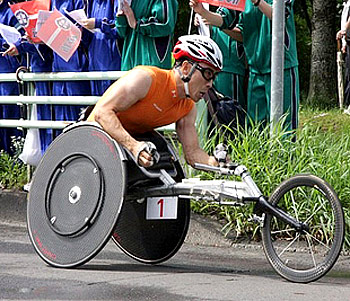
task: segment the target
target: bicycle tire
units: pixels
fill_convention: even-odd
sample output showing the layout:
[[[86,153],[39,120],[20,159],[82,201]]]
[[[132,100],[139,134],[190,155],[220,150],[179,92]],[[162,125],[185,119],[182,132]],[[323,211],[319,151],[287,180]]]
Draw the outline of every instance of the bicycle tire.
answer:
[[[284,278],[290,281],[300,283],[308,283],[316,280],[328,273],[337,260],[342,249],[345,227],[343,210],[337,195],[331,186],[323,180],[313,175],[296,175],[286,180],[279,185],[271,195],[269,202],[284,210],[299,221],[307,223],[309,230],[300,233],[270,214],[265,214],[264,223],[262,230],[262,237],[264,252],[270,263],[276,272]]]

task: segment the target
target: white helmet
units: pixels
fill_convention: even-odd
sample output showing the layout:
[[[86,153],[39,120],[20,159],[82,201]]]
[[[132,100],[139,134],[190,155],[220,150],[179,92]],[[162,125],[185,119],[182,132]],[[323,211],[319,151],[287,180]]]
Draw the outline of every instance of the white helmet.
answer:
[[[180,37],[174,48],[173,53],[175,60],[178,60],[184,57],[192,60],[198,62],[202,62],[206,63],[216,70],[221,71],[222,67],[222,63],[223,59],[221,50],[215,42],[210,38],[205,36],[197,35],[186,35]]]

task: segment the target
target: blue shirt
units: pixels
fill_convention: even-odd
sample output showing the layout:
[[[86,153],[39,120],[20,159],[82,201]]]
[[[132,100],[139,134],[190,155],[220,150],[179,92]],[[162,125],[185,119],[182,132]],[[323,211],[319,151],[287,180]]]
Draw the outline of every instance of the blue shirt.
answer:
[[[4,0],[2,4],[0,4],[0,23],[4,24],[5,25],[14,27],[19,30],[20,26],[17,20],[12,11],[8,5],[9,0]],[[10,73],[15,72],[20,65],[21,59],[19,56],[15,57],[5,56],[0,55],[0,73]],[[7,44],[4,38],[0,35],[0,42],[1,52],[5,51],[4,44]]]
[[[87,36],[89,45],[88,47],[89,65],[89,71],[99,71],[120,70],[121,58],[117,43],[118,35],[117,30],[114,23],[115,15],[118,9],[118,1],[104,0],[95,0],[93,1],[89,1],[87,15],[88,13],[88,18],[95,18],[95,33],[93,34],[87,30],[84,30],[84,36]]]

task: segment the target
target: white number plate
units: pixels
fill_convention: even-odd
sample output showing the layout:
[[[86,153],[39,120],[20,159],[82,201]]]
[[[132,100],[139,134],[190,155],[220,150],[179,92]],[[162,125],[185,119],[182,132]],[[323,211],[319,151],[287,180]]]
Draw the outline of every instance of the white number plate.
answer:
[[[173,196],[175,197],[151,197],[147,198],[146,219],[146,220],[165,219],[176,219],[177,217],[178,197]]]

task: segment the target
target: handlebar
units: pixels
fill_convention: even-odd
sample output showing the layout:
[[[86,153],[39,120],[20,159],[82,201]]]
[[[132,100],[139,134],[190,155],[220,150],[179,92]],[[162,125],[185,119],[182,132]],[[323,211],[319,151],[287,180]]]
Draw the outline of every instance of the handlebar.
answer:
[[[194,166],[195,169],[207,171],[216,172],[223,175],[239,175],[241,174],[237,174],[236,170],[240,165],[236,163],[229,163],[225,165],[219,167],[213,166],[208,165],[199,163],[195,163]]]

